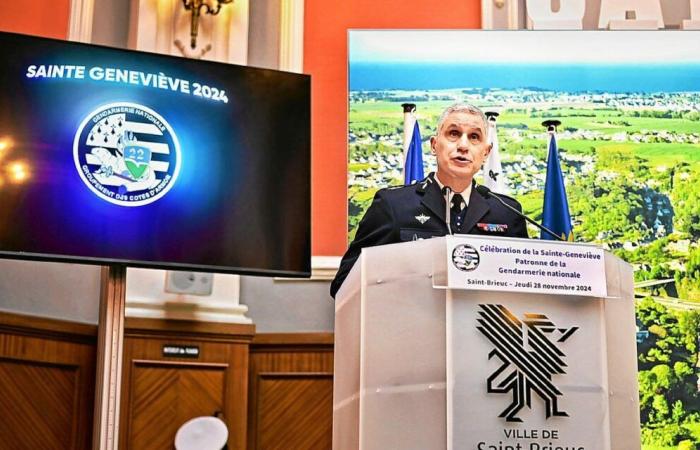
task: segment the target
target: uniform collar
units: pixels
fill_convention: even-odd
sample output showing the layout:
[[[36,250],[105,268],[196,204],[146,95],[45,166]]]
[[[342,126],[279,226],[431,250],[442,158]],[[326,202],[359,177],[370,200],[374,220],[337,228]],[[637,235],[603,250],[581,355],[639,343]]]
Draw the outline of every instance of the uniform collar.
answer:
[[[462,192],[457,192],[453,191],[453,194],[460,194],[465,202],[465,207],[469,206],[470,197],[473,185],[476,184],[473,182],[465,188]],[[442,193],[445,186],[441,181],[435,172],[434,176],[434,180],[440,188],[440,190]]]
[[[434,215],[445,223],[445,199],[442,193],[440,184],[437,180],[434,173],[430,173],[425,179],[418,184],[417,192],[423,196],[421,201]],[[487,201],[477,190],[473,188],[474,183],[471,184],[467,210],[463,227],[464,230],[469,230],[475,226],[478,222],[490,209]]]

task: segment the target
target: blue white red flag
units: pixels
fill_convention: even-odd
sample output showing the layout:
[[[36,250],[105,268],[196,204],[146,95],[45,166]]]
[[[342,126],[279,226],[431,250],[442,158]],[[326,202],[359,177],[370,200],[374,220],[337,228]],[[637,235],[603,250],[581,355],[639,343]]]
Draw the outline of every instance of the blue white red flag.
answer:
[[[418,122],[416,120],[414,126],[411,140],[406,153],[406,158],[404,166],[404,184],[409,185],[421,180],[424,178],[423,162],[422,155],[422,145]]]
[[[573,232],[564,181],[559,159],[559,155],[555,135],[551,134],[549,146],[549,152],[548,156],[543,209],[543,220],[542,224],[566,240],[573,241]],[[541,232],[541,239],[553,240],[554,238],[545,232]]]

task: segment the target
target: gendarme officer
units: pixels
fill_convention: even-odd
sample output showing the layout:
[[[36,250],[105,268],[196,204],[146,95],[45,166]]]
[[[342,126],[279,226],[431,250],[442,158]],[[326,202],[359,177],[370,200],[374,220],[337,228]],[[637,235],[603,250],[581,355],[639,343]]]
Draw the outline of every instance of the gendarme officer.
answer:
[[[457,104],[446,108],[438,121],[436,135],[431,137],[431,150],[437,161],[437,172],[429,174],[425,179],[412,185],[379,190],[360,223],[354,240],[350,245],[342,260],[337,274],[331,285],[330,293],[334,297],[360,254],[361,248],[446,235],[448,231],[446,216],[446,197],[451,199],[450,229],[454,233],[495,235],[527,238],[525,220],[503,206],[495,199],[482,196],[474,187],[473,177],[481,168],[491,149],[487,136],[487,121],[483,112],[475,106],[464,104]],[[521,211],[521,206],[517,201],[501,194],[502,200]]]

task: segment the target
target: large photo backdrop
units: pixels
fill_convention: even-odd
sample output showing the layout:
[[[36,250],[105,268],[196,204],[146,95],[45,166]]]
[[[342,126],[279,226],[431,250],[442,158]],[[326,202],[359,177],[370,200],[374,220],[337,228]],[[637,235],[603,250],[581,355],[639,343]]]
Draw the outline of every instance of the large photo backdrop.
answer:
[[[549,136],[542,121],[561,120],[556,136],[576,241],[600,244],[633,265],[639,299],[637,308],[640,399],[645,449],[668,449],[700,441],[700,397],[698,393],[698,330],[700,326],[700,78],[700,32],[558,32],[385,30],[349,32],[349,112],[348,237],[351,241],[361,218],[378,188],[402,184],[404,126],[403,103],[415,103],[421,138],[425,174],[436,169],[429,142],[441,110],[454,102],[466,102],[497,113],[496,136],[507,190],[522,203],[525,213],[541,221]],[[540,235],[532,228],[531,237]]]

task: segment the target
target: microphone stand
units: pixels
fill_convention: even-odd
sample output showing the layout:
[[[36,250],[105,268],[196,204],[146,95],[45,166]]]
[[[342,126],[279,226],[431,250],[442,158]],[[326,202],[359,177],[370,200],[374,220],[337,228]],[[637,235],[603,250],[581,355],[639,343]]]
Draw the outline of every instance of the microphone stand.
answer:
[[[451,203],[453,194],[452,189],[448,186],[444,186],[444,190],[446,198],[445,219],[449,235],[453,235],[451,227]]]
[[[493,193],[488,187],[481,185],[475,187],[479,193],[488,197],[494,198],[504,206],[518,215],[541,230],[547,233],[553,237],[557,240],[566,242],[566,240],[559,236],[551,230],[535,221],[512,206],[508,204],[504,201],[498,196]]]

